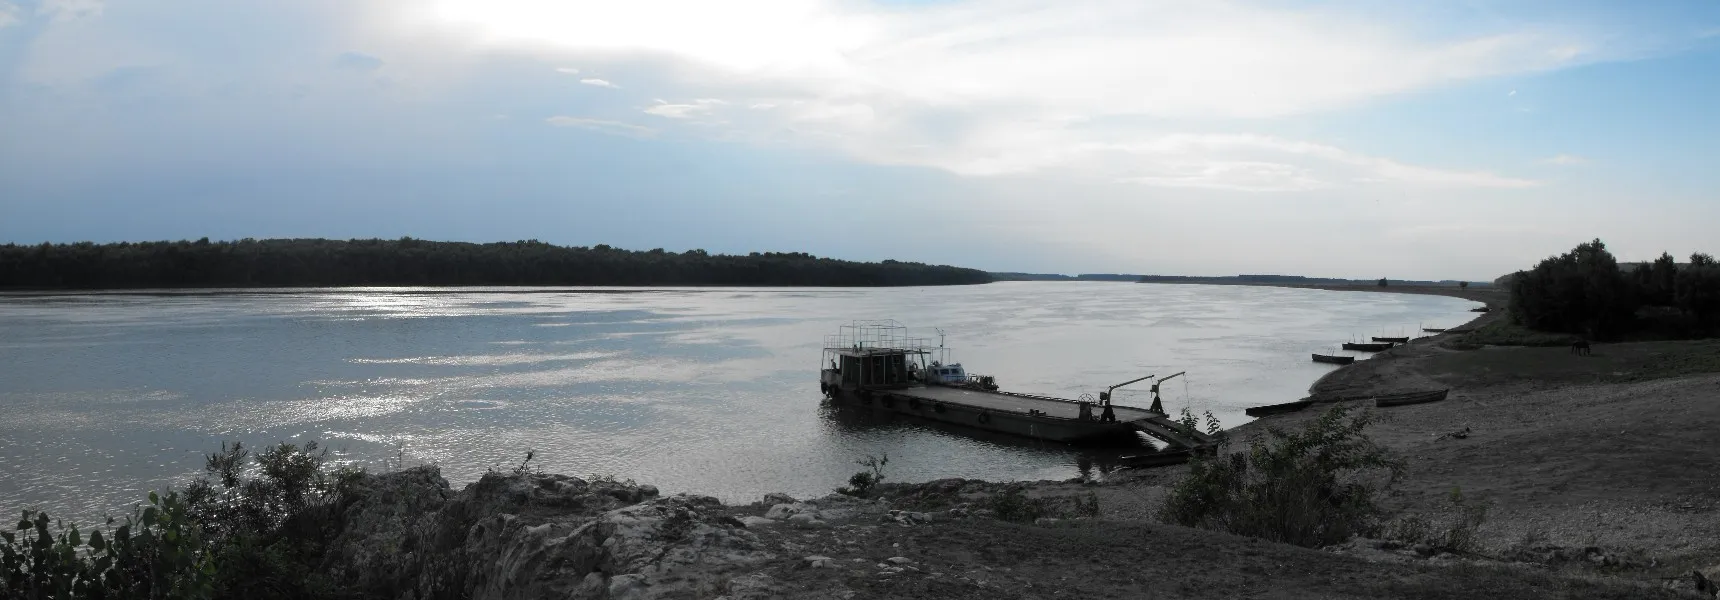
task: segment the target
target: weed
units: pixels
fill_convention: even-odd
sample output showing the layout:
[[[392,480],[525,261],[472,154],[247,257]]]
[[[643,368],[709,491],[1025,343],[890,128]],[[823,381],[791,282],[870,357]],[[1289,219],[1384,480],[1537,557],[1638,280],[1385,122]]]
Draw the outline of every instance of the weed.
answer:
[[[844,495],[863,497],[873,488],[885,479],[884,468],[889,462],[887,452],[881,458],[869,455],[863,460],[859,460],[855,462],[868,470],[857,472],[850,477],[846,486],[836,488],[836,492]]]
[[[1369,412],[1351,417],[1347,408],[1339,405],[1309,424],[1304,431],[1291,433],[1269,428],[1270,439],[1254,439],[1246,452],[1198,458],[1190,463],[1189,473],[1173,487],[1160,510],[1160,518],[1170,523],[1212,529],[1311,547],[1327,546],[1375,529],[1381,512],[1376,503],[1376,495],[1393,484],[1401,473],[1401,463],[1362,433],[1375,419]]]

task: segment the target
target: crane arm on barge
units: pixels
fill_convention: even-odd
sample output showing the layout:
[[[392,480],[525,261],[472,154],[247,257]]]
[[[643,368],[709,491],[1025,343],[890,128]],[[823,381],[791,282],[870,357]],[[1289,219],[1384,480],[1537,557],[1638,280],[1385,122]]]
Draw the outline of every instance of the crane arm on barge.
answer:
[[[1152,403],[1149,410],[1162,414],[1166,414],[1163,407],[1159,392],[1160,388],[1160,384],[1176,377],[1186,374],[1186,371],[1161,378],[1154,382],[1150,389],[1152,397]]]

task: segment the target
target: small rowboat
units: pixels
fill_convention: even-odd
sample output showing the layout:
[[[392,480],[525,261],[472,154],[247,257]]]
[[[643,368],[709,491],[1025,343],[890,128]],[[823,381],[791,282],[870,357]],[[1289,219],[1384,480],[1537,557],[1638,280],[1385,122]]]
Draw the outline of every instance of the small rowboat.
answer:
[[[1315,362],[1324,363],[1345,365],[1353,363],[1356,357],[1352,356],[1340,356],[1317,354],[1312,354],[1312,360]]]
[[[1312,399],[1305,399],[1293,402],[1273,405],[1268,405],[1253,407],[1245,409],[1245,415],[1252,417],[1261,417],[1270,415],[1281,414],[1299,411],[1315,403]]]
[[[1123,468],[1150,468],[1175,465],[1185,463],[1195,456],[1194,451],[1187,449],[1167,450],[1151,454],[1118,457]]]
[[[1441,389],[1443,390],[1383,395],[1374,397],[1375,407],[1392,407],[1441,401],[1447,398],[1450,389]]]
[[[1430,333],[1442,333],[1448,330],[1444,328],[1423,328],[1422,331]]]
[[[1408,337],[1372,337],[1373,342],[1403,343],[1407,343],[1410,338]]]
[[[1346,343],[1342,344],[1342,349],[1347,350],[1377,352],[1386,350],[1392,347],[1394,343],[1386,342],[1381,343]]]

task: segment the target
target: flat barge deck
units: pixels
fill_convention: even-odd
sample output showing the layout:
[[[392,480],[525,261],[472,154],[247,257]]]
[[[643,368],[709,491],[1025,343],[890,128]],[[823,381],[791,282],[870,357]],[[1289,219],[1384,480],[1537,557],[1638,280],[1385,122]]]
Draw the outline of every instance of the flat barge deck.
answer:
[[[968,378],[958,365],[925,358],[943,351],[941,344],[935,349],[890,334],[899,326],[893,325],[856,325],[857,332],[843,334],[825,343],[825,358],[829,366],[821,370],[820,389],[830,400],[990,431],[1065,443],[1100,443],[1132,438],[1138,431],[1178,449],[1205,450],[1216,444],[1211,435],[1189,428],[1160,411],[1110,404],[1108,392],[1099,401],[1075,400],[989,389]]]

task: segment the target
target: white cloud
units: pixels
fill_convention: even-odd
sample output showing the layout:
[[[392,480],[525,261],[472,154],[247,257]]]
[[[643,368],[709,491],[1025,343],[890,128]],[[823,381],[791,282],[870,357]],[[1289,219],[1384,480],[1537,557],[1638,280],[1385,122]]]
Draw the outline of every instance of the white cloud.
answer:
[[[556,126],[581,128],[605,133],[635,137],[642,137],[654,134],[656,130],[646,127],[616,121],[566,116],[554,116],[545,120],[548,124]]]
[[[0,0],[0,28],[4,28],[19,23],[22,19],[22,9],[16,5],[4,0]]]
[[[579,69],[570,67],[560,67],[555,69],[556,72],[564,74],[573,75],[577,75],[581,71]]]
[[[84,18],[100,17],[105,9],[105,2],[101,0],[43,0],[37,8],[38,13],[49,17],[55,22],[69,21]]]
[[[875,163],[928,166],[968,175],[994,175],[1059,170],[1107,180],[1231,189],[1304,189],[1384,181],[1426,186],[1525,187],[1536,183],[1477,170],[1410,165],[1295,141],[1203,146],[1201,157],[1138,150],[1186,135],[1163,122],[1236,122],[1220,130],[1245,131],[1257,120],[1340,109],[1378,98],[1467,80],[1556,69],[1605,59],[1610,52],[1582,32],[1549,24],[1431,39],[1390,22],[1320,10],[1300,11],[1236,2],[1037,0],[892,6],[830,1],[761,0],[721,3],[663,0],[574,6],[551,0],[445,0],[437,14],[467,38],[510,49],[526,47],[587,60],[670,59],[663,87],[686,97],[718,94],[752,110],[726,114],[728,103],[662,102],[642,110],[655,116],[685,120],[721,113],[732,120],[724,138],[825,147]],[[1329,149],[1317,152],[1291,149],[1297,144]]]
[[[1517,94],[1517,90],[1513,89],[1508,92],[1507,96],[1509,97],[1513,97]]]
[[[620,86],[606,80],[597,78],[586,78],[580,80],[580,83],[592,86],[615,89],[619,89]]]
[[[1567,154],[1560,154],[1540,161],[1543,164],[1562,166],[1572,166],[1588,164],[1592,162],[1589,158]]]

